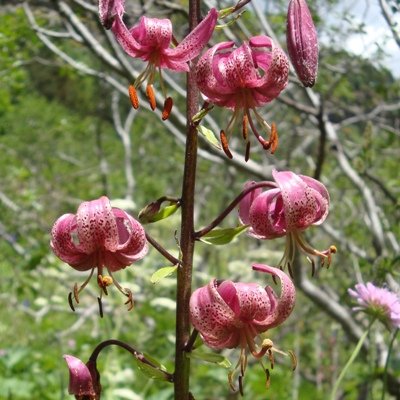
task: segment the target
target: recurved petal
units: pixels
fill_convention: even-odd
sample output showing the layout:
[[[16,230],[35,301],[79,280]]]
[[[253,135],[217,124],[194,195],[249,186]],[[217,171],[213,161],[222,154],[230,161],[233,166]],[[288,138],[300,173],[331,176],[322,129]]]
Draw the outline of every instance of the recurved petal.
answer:
[[[263,321],[271,313],[271,302],[268,294],[263,287],[255,283],[245,283],[239,282],[235,283],[240,311],[239,317],[242,322],[247,323],[254,321]]]
[[[135,40],[131,33],[128,29],[123,21],[121,16],[117,16],[112,26],[112,30],[114,34],[116,39],[120,45],[129,56],[134,57],[142,57],[146,54],[147,48],[143,48],[143,46]]]
[[[287,224],[285,216],[285,212],[280,189],[276,188],[277,189],[271,189],[264,192],[257,196],[252,203],[249,215],[249,221],[252,229],[247,233],[251,236],[264,239],[271,239],[283,236],[287,233]]]
[[[298,229],[302,230],[315,223],[321,222],[321,209],[327,207],[327,200],[317,191],[307,185],[306,181],[296,174],[290,171],[285,171],[279,172],[275,170],[272,173],[274,179],[281,190],[282,197],[287,229],[288,231]]]
[[[79,207],[76,215],[77,231],[79,242],[79,246],[78,248],[86,253],[90,253],[98,249],[105,249],[109,251],[113,251],[117,250],[119,243],[118,230],[115,218],[108,198],[104,196],[94,201],[83,202]]]
[[[288,275],[278,268],[271,267],[267,265],[259,264],[253,264],[252,269],[258,271],[267,273],[273,276],[277,276],[280,280],[281,284],[280,296],[278,298],[271,287],[266,287],[266,290],[271,299],[271,305],[276,300],[275,305],[267,317],[262,321],[256,321],[254,324],[260,332],[262,332],[279,325],[285,321],[291,313],[295,305],[296,293],[295,287]]]
[[[205,52],[198,62],[195,69],[197,85],[202,93],[211,101],[217,104],[220,99],[221,101],[221,93],[225,93],[228,87],[226,82],[220,81],[217,80],[214,74],[214,69],[217,68],[212,65],[218,63],[215,58],[218,51],[225,51],[232,48],[234,46],[234,42],[221,42]],[[229,57],[229,53],[224,56]]]
[[[256,90],[264,97],[264,101],[267,102],[272,100],[277,97],[286,86],[288,82],[289,68],[289,62],[287,57],[281,48],[273,44],[271,59],[267,70],[266,68],[264,77],[259,80],[260,84]],[[263,59],[259,60],[260,66],[265,68],[267,66],[267,62]]]
[[[190,315],[193,326],[203,335],[210,338],[214,336],[215,342],[226,340],[228,333],[232,331],[236,324],[240,323],[234,312],[224,300],[218,292],[217,289],[218,285],[216,280],[212,279],[209,284],[194,291],[190,300]]]
[[[92,399],[96,399],[96,393],[94,389],[92,377],[90,372],[87,366],[79,359],[73,356],[69,355],[63,355],[68,367],[70,379],[69,380],[69,385],[68,389],[70,394],[77,396],[89,396],[84,398]]]
[[[216,9],[212,8],[207,15],[189,34],[176,48],[166,50],[165,53],[168,57],[175,61],[186,62],[191,60],[198,56],[211,37],[213,33],[216,23],[217,23],[218,13]]]
[[[250,223],[249,215],[250,209],[251,206],[255,198],[262,193],[262,190],[263,189],[259,188],[252,191],[245,196],[240,202],[238,211],[239,215],[239,219],[242,224],[246,225]],[[247,181],[244,186],[244,190],[249,188],[255,184],[257,182],[253,181]]]
[[[87,262],[91,256],[78,249],[73,239],[73,235],[76,234],[76,219],[74,214],[64,214],[54,223],[51,233],[51,240],[50,244],[53,251],[58,258],[74,267],[74,268],[83,271],[89,269],[94,266]]]
[[[322,183],[315,179],[304,175],[299,175],[302,180],[311,188],[321,195],[320,202],[319,200],[318,207],[319,207],[317,215],[317,220],[312,224],[317,225],[322,223],[326,218],[329,212],[329,208],[330,198],[327,188]],[[317,194],[316,197],[320,197]]]
[[[227,86],[228,91],[233,89],[242,88],[250,88],[258,85],[258,74],[253,62],[252,52],[248,44],[245,41],[240,47],[232,51],[229,55],[225,54],[215,54],[213,62],[213,73],[217,80]]]
[[[172,26],[171,21],[167,19],[149,18],[143,15],[140,19],[139,24],[133,27],[130,32],[134,40],[142,46],[149,46],[149,48],[160,50],[168,48],[170,44],[172,36]]]

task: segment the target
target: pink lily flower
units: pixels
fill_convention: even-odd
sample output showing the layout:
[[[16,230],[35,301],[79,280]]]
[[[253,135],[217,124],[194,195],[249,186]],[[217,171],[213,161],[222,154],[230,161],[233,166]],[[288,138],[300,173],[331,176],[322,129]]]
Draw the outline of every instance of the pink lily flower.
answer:
[[[254,264],[252,268],[279,278],[281,283],[281,288],[279,298],[270,286],[263,287],[255,283],[247,283],[211,280],[209,284],[194,291],[190,300],[190,315],[192,324],[199,332],[205,344],[214,349],[234,348],[241,347],[241,355],[236,368],[240,367],[240,372],[242,379],[247,365],[247,349],[259,361],[266,353],[273,363],[272,351],[279,351],[273,347],[272,341],[268,339],[260,340],[261,349],[257,349],[255,339],[264,332],[283,323],[292,312],[295,302],[295,288],[289,277],[279,269],[260,264]],[[228,378],[232,387],[232,373]]]
[[[272,154],[277,148],[277,136],[276,129],[268,124],[255,109],[275,99],[286,86],[288,81],[289,63],[285,54],[268,36],[255,36],[238,47],[232,42],[223,42],[214,46],[203,54],[196,67],[196,78],[199,89],[206,97],[208,101],[222,107],[233,109],[233,114],[226,128],[221,131],[221,141],[226,154],[230,159],[231,157],[227,143],[236,124],[241,121],[243,138],[246,142],[246,161],[249,157],[250,142],[248,136],[248,123],[255,136],[264,149],[271,149]],[[252,117],[252,113],[265,131],[269,134],[269,140],[265,140],[258,132]]]
[[[132,295],[129,289],[123,289],[113,277],[112,273],[124,268],[141,259],[147,254],[148,246],[144,230],[141,224],[123,210],[116,208],[112,208],[109,199],[104,196],[99,199],[82,203],[79,207],[76,214],[65,214],[56,221],[52,229],[51,247],[56,256],[78,271],[91,271],[89,278],[79,288],[75,285],[73,294],[77,303],[79,303],[78,294],[87,284],[96,268],[98,277],[98,285],[106,295],[107,293],[106,287],[113,283],[128,299],[129,304],[132,305]],[[103,276],[104,267],[108,272],[109,276]],[[71,294],[70,293],[69,301],[73,310]]]
[[[292,62],[297,75],[305,87],[312,87],[315,83],[318,67],[318,52],[319,54],[317,33],[310,11],[305,0],[291,0],[289,4],[287,18],[287,46],[290,58]]]
[[[139,58],[148,63],[145,69],[130,87],[130,98],[135,109],[139,106],[136,90],[143,82],[147,81],[146,92],[153,110],[156,106],[154,94],[152,86],[157,72],[159,70],[160,85],[164,95],[167,99],[160,69],[167,69],[178,72],[189,72],[188,62],[197,57],[210,39],[216,24],[218,16],[217,10],[213,8],[198,26],[193,30],[175,47],[171,47],[171,42],[175,44],[172,32],[172,25],[169,19],[150,18],[142,16],[138,24],[128,29],[122,18],[124,11],[124,0],[99,0],[100,19],[106,23],[113,19],[111,28],[118,42],[128,55],[135,58]],[[163,107],[165,112],[168,105],[167,100]],[[172,106],[170,99],[168,104]]]
[[[260,189],[255,190],[247,195],[241,202],[239,206],[239,218],[242,223],[250,226],[248,234],[258,239],[271,239],[286,236],[286,246],[283,258],[279,261],[279,266],[288,267],[290,274],[294,258],[296,246],[308,255],[321,257],[323,265],[326,259],[328,267],[331,261],[331,254],[336,252],[335,246],[330,246],[329,250],[321,251],[316,250],[307,243],[302,235],[302,231],[313,225],[320,225],[327,217],[329,210],[329,193],[324,185],[311,177],[296,174],[290,171],[279,172],[274,170],[272,174],[277,187],[264,192]],[[245,187],[251,186],[254,182],[247,182]],[[314,262],[310,259],[314,272]]]
[[[75,395],[75,399],[99,400],[100,398],[101,386],[99,381],[100,377],[95,364],[89,361],[86,365],[79,359],[70,355],[63,355],[64,358],[67,364],[69,371],[69,385],[68,390],[69,394]]]

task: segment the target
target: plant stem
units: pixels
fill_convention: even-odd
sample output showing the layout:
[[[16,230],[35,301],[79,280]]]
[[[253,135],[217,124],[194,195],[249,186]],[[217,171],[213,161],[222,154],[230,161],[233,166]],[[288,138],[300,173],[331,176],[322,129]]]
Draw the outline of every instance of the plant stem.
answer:
[[[360,338],[354,350],[346,364],[342,370],[337,380],[336,381],[332,391],[330,399],[332,400],[336,400],[336,394],[343,379],[347,371],[359,353],[365,340],[367,337],[373,324],[376,320],[374,318],[370,323],[367,329]]]
[[[167,372],[161,369],[155,364],[148,360],[142,353],[138,351],[133,347],[122,341],[114,339],[110,339],[99,343],[93,351],[89,359],[90,362],[94,362],[96,365],[97,358],[102,350],[107,347],[113,345],[123,348],[129,352],[137,359],[141,362],[148,365],[157,370],[161,372],[165,375],[165,380],[172,382],[173,380],[173,376]]]
[[[198,109],[199,101],[199,95],[193,70],[191,70],[187,75],[187,89],[186,112],[187,124],[186,128],[187,134],[185,156],[184,172],[182,186],[181,206],[182,214],[180,245],[182,254],[181,264],[177,272],[176,322],[175,372],[174,373],[174,396],[175,400],[189,400],[189,385],[190,359],[186,355],[185,348],[190,336],[189,303],[192,289],[191,287],[194,247],[195,240],[194,233],[194,199],[197,159],[197,133],[196,126],[191,122]],[[189,0],[189,30],[191,31],[197,26],[200,16],[200,7],[199,0]]]
[[[261,181],[243,190],[216,218],[207,226],[196,232],[195,233],[195,238],[198,239],[202,237],[208,233],[218,225],[240,202],[247,194],[258,188],[268,187],[272,188],[276,188],[276,184],[274,182],[266,181]]]
[[[394,342],[398,333],[400,329],[396,329],[389,345],[388,352],[386,360],[385,365],[383,376],[383,384],[381,400],[384,400],[385,398],[387,383],[387,375],[389,364],[390,357]]]

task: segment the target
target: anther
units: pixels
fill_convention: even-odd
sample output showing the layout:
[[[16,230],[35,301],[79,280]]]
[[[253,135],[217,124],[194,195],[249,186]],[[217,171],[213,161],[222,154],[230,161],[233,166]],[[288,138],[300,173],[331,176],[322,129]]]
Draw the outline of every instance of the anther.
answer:
[[[74,298],[77,304],[79,304],[79,291],[77,283],[74,284],[73,292]]]
[[[243,385],[243,376],[241,375],[239,375],[238,379],[239,387],[239,391],[242,397],[244,396]]]
[[[278,146],[278,134],[276,126],[277,125],[273,122],[271,125],[271,130],[269,142],[270,144],[270,150],[271,154],[274,154]]]
[[[132,106],[134,109],[138,109],[139,105],[139,102],[136,89],[135,88],[133,85],[130,85],[129,88],[129,95]]]
[[[173,105],[173,101],[171,97],[167,97],[165,100],[162,115],[162,120],[164,121],[168,119],[170,115]]]
[[[72,296],[72,292],[71,291],[68,295],[68,302],[70,307],[73,312],[75,312],[75,308],[74,308]]]
[[[248,139],[248,119],[247,114],[245,114],[243,115],[242,124],[242,131],[243,139],[247,141]]]
[[[148,84],[146,88],[146,94],[150,105],[152,110],[154,111],[156,107],[156,102],[154,90],[152,85],[150,84]]]
[[[131,291],[129,289],[125,289],[125,295],[126,295],[128,299],[124,304],[127,305],[128,309],[128,311],[131,311],[133,309],[134,305],[133,295]]]
[[[297,358],[295,354],[292,350],[289,350],[288,353],[291,359],[292,365],[292,370],[294,371],[297,367]]]
[[[103,318],[103,310],[101,297],[98,297],[97,300],[98,300],[99,312],[100,317]]]
[[[268,389],[270,386],[270,374],[269,369],[265,369],[266,381],[266,388]]]
[[[228,142],[225,132],[222,130],[221,129],[220,136],[221,144],[224,151],[228,158],[232,159],[233,158],[232,154],[229,149]]]
[[[249,160],[250,156],[250,144],[249,140],[246,144],[245,158],[245,162],[247,162]]]

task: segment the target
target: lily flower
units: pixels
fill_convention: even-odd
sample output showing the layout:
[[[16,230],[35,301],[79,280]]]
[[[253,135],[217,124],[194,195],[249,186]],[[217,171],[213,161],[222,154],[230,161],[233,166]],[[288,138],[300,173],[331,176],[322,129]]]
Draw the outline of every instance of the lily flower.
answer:
[[[228,145],[228,140],[237,124],[242,125],[242,134],[246,144],[246,162],[249,158],[250,142],[248,135],[248,124],[258,141],[265,150],[270,150],[272,154],[276,150],[278,137],[273,123],[271,127],[255,109],[260,107],[275,99],[286,86],[288,81],[289,62],[284,52],[267,36],[262,35],[253,37],[248,41],[243,42],[240,47],[236,47],[234,42],[222,42],[207,50],[200,59],[196,67],[196,78],[199,89],[206,98],[208,102],[213,103],[221,107],[226,107],[233,110],[233,114],[226,128],[222,130],[220,134],[223,148],[228,157],[232,158]],[[253,115],[261,127],[269,136],[268,140],[264,139],[259,133],[253,120]]]
[[[289,3],[287,18],[287,31],[286,33],[289,56],[292,62],[297,75],[305,87],[312,87],[315,83],[318,67],[318,55],[319,51],[318,46],[317,32],[309,9],[305,0],[291,0]]]
[[[369,282],[365,284],[361,283],[355,284],[355,290],[351,289],[348,289],[348,293],[358,302],[358,307],[353,307],[353,311],[363,311],[368,314],[369,314],[378,319],[389,329],[400,329],[400,296],[386,288],[382,288],[375,286],[373,283]]]
[[[293,264],[296,246],[307,255],[321,257],[322,265],[326,262],[328,267],[331,262],[331,254],[336,252],[336,246],[330,246],[328,250],[320,251],[315,249],[307,243],[301,232],[312,225],[320,225],[327,217],[329,210],[329,194],[325,186],[320,182],[310,177],[296,174],[290,171],[279,172],[275,170],[272,173],[277,188],[264,191],[257,189],[245,196],[239,205],[239,218],[242,223],[249,226],[248,235],[260,239],[271,239],[286,236],[286,245],[284,254],[278,265],[283,268],[287,266],[292,276],[291,268]],[[313,274],[315,268],[314,261],[308,258],[313,267]],[[248,182],[245,187],[251,186],[254,182]]]
[[[161,73],[161,69],[168,69],[177,72],[189,72],[189,62],[198,56],[211,37],[217,21],[218,13],[215,8],[211,9],[206,17],[179,44],[175,43],[172,32],[172,22],[168,19],[149,18],[145,16],[140,17],[139,23],[128,29],[123,20],[124,0],[100,0],[99,4],[100,16],[103,21],[113,20],[111,28],[118,42],[128,55],[135,58],[139,58],[148,63],[146,67],[139,75],[129,89],[130,97],[134,108],[138,108],[139,104],[137,96],[137,89],[143,82],[147,82],[146,91],[151,107],[154,111],[156,107],[153,85],[157,72],[159,72],[160,86],[166,100],[164,106],[163,119],[168,118],[172,105],[172,99],[167,96]],[[171,43],[177,46],[171,48]]]
[[[262,358],[266,353],[273,367],[273,351],[283,353],[274,348],[271,340],[265,339],[264,335],[258,336],[268,330],[283,323],[292,312],[295,302],[295,288],[289,277],[280,269],[260,264],[253,264],[252,269],[280,278],[281,287],[279,298],[270,286],[263,287],[256,283],[243,283],[239,282],[211,280],[209,284],[194,291],[190,300],[190,315],[192,324],[199,332],[205,344],[213,349],[235,348],[239,347],[241,351],[240,358],[235,370],[229,374],[229,381],[232,387],[233,374],[236,370],[240,369],[239,382],[240,388],[247,364],[247,356],[248,350],[262,364]],[[295,357],[290,353],[293,363]],[[270,375],[266,372],[268,381]],[[255,342],[259,341],[259,347]]]
[[[100,382],[100,377],[95,364],[90,361],[86,364],[76,357],[69,355],[63,355],[64,358],[67,364],[69,371],[69,385],[68,390],[69,394],[75,395],[75,398],[79,400],[99,400],[100,398],[101,387]]]
[[[65,214],[56,221],[52,229],[51,247],[56,256],[78,271],[91,271],[87,280],[79,287],[75,284],[73,294],[75,301],[79,304],[79,294],[88,283],[95,269],[97,269],[97,281],[102,293],[107,294],[107,287],[113,283],[128,299],[127,303],[131,309],[133,305],[132,292],[128,289],[122,288],[113,276],[113,273],[141,259],[147,254],[148,246],[144,230],[141,224],[124,211],[118,208],[112,208],[109,199],[104,196],[99,199],[82,203],[79,207],[76,214]],[[74,310],[72,303],[72,292],[69,296],[70,307]],[[108,271],[108,275],[103,275],[104,268]]]

